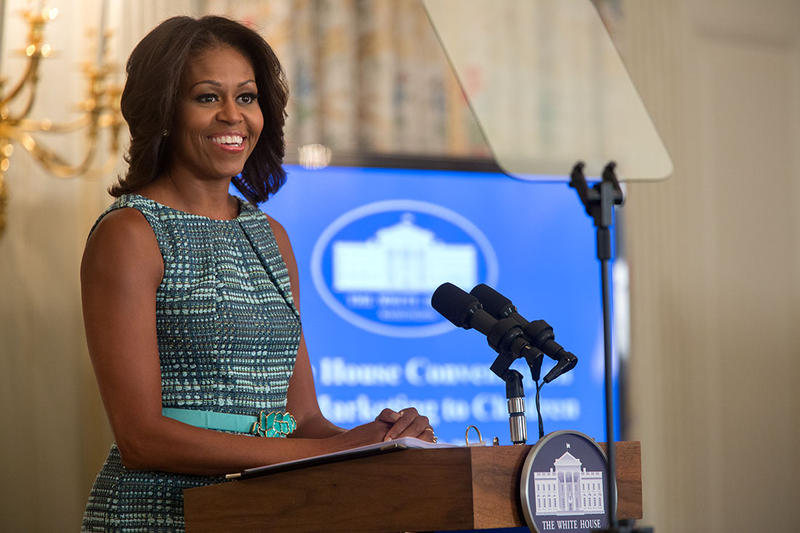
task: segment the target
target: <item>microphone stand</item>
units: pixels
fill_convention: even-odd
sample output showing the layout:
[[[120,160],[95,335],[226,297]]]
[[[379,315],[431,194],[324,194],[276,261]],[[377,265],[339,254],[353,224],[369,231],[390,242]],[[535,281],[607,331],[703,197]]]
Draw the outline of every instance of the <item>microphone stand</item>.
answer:
[[[522,376],[517,370],[510,370],[510,365],[519,357],[514,354],[504,351],[499,353],[489,369],[506,383],[506,393],[509,415],[510,433],[512,444],[517,445],[525,445],[527,438],[527,420],[525,415],[524,394]],[[537,387],[537,395],[536,399],[538,422],[539,438],[543,437],[543,424],[538,397],[538,386],[543,356],[542,352],[536,350],[523,354],[530,369],[532,377]]]
[[[583,162],[578,162],[571,172],[569,186],[576,189],[588,215],[592,217],[596,228],[597,256],[601,264],[602,303],[604,338],[604,375],[607,451],[609,472],[606,481],[606,487],[609,498],[609,528],[600,531],[615,533],[629,530],[620,528],[616,515],[617,497],[615,489],[616,471],[613,412],[612,361],[612,334],[610,262],[612,258],[611,237],[610,229],[613,223],[614,206],[623,204],[624,199],[623,194],[615,173],[615,162],[609,162],[602,173],[602,180],[589,189],[583,170],[584,166]]]
[[[524,393],[521,373],[515,370],[509,370],[504,378],[506,382],[506,392],[509,416],[510,430],[510,436],[513,445],[522,445],[526,444],[527,436],[527,423],[525,414]]]
[[[492,371],[506,383],[506,393],[509,413],[510,435],[512,444],[517,445],[525,445],[527,438],[527,423],[525,415],[524,394],[522,379],[522,375],[516,370],[509,370],[516,357],[515,355],[507,352],[500,352],[490,368]]]

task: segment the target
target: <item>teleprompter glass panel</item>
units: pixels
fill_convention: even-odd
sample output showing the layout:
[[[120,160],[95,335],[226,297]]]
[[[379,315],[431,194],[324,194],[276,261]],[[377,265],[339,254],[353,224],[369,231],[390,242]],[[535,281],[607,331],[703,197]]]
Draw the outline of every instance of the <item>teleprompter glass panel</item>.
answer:
[[[572,166],[580,159],[587,164],[586,175],[599,175],[607,161],[616,160],[618,176],[624,180],[656,180],[668,177],[672,171],[672,162],[593,4],[588,0],[423,0],[428,15],[455,71],[489,145],[500,167],[514,177],[535,180],[567,179]]]

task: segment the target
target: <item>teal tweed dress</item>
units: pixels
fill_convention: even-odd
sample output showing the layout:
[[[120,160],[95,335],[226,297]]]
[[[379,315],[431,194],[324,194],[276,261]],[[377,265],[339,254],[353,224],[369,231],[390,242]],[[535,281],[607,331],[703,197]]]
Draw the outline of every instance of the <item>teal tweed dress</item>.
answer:
[[[288,385],[293,371],[301,331],[298,311],[292,297],[288,272],[266,217],[257,207],[241,201],[239,216],[233,220],[214,220],[176,210],[139,195],[123,195],[99,219],[115,209],[130,208],[138,210],[152,227],[163,258],[164,274],[156,295],[156,320],[162,384],[162,407],[256,416],[261,411],[285,411]],[[83,531],[182,531],[184,527],[182,489],[223,481],[221,477],[184,475],[152,471],[130,471],[122,465],[118,448],[112,445],[109,455],[92,488],[83,521]]]

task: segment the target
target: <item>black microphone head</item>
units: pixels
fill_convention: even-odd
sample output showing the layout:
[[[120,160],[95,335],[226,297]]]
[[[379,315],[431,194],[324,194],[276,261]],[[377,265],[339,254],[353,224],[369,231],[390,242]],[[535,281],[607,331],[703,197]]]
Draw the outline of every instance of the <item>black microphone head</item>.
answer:
[[[477,309],[481,309],[481,304],[478,299],[451,283],[447,282],[439,286],[433,294],[431,300],[432,307],[449,321],[459,327],[466,329],[470,329],[470,322],[471,316]]]
[[[577,357],[570,352],[562,351],[563,356],[543,379],[544,383],[548,383],[575,367],[578,361]]]
[[[499,319],[508,317],[516,313],[516,309],[510,300],[489,286],[484,284],[479,284],[472,289],[470,293],[479,300],[484,310],[496,318]]]

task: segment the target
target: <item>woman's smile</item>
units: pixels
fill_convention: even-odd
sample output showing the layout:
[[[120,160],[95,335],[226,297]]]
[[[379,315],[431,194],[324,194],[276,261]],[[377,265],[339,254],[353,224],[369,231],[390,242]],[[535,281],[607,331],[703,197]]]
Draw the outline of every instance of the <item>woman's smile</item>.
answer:
[[[245,149],[243,143],[246,137],[238,133],[231,133],[229,134],[217,135],[209,138],[210,140],[224,150],[234,152],[239,152]]]

